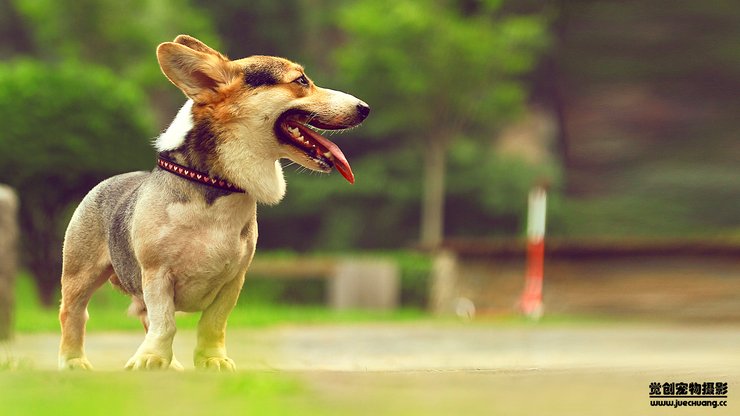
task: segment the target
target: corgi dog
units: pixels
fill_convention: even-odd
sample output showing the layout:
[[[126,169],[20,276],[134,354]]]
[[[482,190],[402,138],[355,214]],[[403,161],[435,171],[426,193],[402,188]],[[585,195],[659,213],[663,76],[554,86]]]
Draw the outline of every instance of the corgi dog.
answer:
[[[315,86],[298,64],[279,57],[253,56],[233,61],[193,37],[181,34],[172,42],[161,43],[155,52],[163,74],[189,98],[168,128],[156,139],[157,163],[152,171],[127,173],[109,178],[94,187],[77,207],[66,230],[63,249],[62,296],[59,316],[62,332],[58,363],[61,369],[92,369],[83,349],[88,303],[94,291],[108,281],[132,298],[131,313],[139,317],[146,332],[144,340],[124,367],[131,370],[183,369],[172,353],[176,311],[201,312],[193,361],[196,368],[230,371],[236,369],[225,348],[226,320],[237,302],[258,238],[256,204],[278,204],[287,189],[279,159],[287,158],[310,170],[327,173],[335,169],[352,184],[355,178],[341,149],[319,133],[324,130],[341,130],[358,126],[371,111],[366,103],[348,94]]]

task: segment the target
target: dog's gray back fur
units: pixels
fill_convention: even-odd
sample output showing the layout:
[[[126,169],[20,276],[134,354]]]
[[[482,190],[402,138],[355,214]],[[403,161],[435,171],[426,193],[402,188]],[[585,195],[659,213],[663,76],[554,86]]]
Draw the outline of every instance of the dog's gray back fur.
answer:
[[[141,273],[131,245],[131,220],[141,185],[152,174],[149,172],[132,172],[112,177],[100,183],[88,193],[77,209],[74,215],[85,221],[73,222],[89,228],[86,239],[88,244],[107,244],[111,263],[122,289],[131,295],[141,295]],[[103,241],[93,241],[102,238]]]
[[[142,184],[150,174],[146,172],[135,172],[114,177],[101,188],[98,198],[102,206],[105,220],[105,233],[108,244],[112,266],[122,287],[127,293],[139,295],[142,293],[141,278],[141,271],[134,254],[131,242],[131,220],[140,189]]]

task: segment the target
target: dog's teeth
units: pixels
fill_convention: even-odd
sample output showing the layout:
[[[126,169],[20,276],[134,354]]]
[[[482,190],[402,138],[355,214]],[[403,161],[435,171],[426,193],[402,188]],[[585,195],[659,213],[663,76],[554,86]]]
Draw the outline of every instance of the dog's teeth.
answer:
[[[300,136],[300,130],[299,132],[298,128],[292,127],[288,127],[287,129],[292,136],[296,137]]]
[[[331,153],[328,151],[324,153],[323,152],[323,156],[327,158],[327,159],[331,159],[332,157]]]

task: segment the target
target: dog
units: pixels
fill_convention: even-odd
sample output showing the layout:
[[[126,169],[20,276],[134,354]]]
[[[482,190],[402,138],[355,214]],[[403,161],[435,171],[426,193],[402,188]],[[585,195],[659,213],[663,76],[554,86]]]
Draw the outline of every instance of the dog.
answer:
[[[66,230],[63,248],[62,297],[59,315],[62,331],[59,359],[60,369],[93,369],[84,352],[85,325],[88,319],[87,305],[94,291],[108,281],[132,298],[130,312],[140,318],[146,332],[144,340],[125,366],[126,370],[183,369],[172,353],[176,311],[201,312],[193,361],[196,368],[233,371],[236,365],[227,355],[225,344],[226,321],[237,301],[256,247],[258,232],[256,217],[257,204],[275,205],[284,197],[286,185],[279,159],[288,159],[310,170],[327,173],[335,169],[351,183],[355,183],[351,167],[339,147],[321,135],[320,131],[350,129],[360,124],[371,111],[366,103],[348,94],[318,87],[306,76],[302,66],[280,57],[253,56],[233,61],[192,36],[180,35],[174,41],[160,44],[155,52],[163,74],[189,98],[169,126],[154,142],[159,157],[153,171],[127,173],[109,178],[92,189],[77,207]]]

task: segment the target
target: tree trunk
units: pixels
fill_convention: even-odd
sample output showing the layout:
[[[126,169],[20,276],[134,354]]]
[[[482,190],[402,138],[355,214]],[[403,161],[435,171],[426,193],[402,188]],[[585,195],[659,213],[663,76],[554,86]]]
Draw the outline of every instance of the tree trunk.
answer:
[[[437,248],[443,239],[444,221],[444,206],[446,161],[446,142],[442,140],[430,140],[425,146],[424,182],[421,211],[421,225],[420,242],[422,246],[430,248]]]

